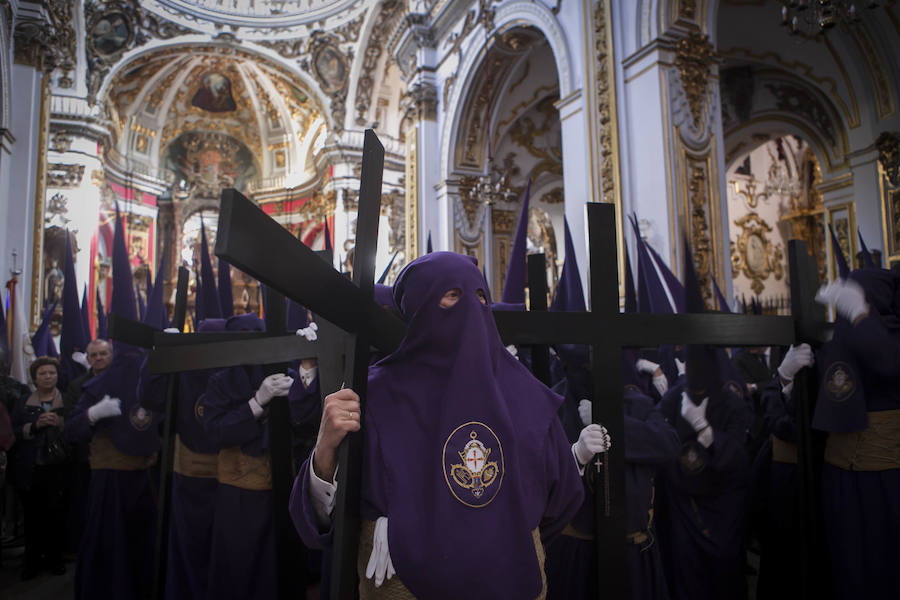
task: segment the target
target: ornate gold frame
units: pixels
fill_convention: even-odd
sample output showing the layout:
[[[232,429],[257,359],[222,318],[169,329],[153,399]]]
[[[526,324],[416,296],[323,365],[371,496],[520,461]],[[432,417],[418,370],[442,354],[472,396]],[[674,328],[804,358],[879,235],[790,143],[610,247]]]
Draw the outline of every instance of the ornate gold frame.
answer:
[[[41,80],[36,173],[35,177],[34,208],[32,250],[31,296],[30,300],[31,308],[30,320],[32,329],[36,329],[40,325],[42,308],[43,257],[44,239],[44,214],[46,190],[47,160],[47,149],[49,137],[50,94],[48,76],[44,75]]]
[[[884,244],[883,249],[885,260],[885,267],[890,268],[892,263],[900,260],[900,239],[893,241],[900,237],[900,187],[895,188],[891,186],[886,173],[880,161],[878,167],[879,185],[882,222],[883,240]],[[898,206],[897,212],[893,209],[895,202]]]
[[[853,201],[827,207],[826,212],[825,219],[828,226],[834,227],[835,214],[846,211],[848,222],[848,242],[850,253],[845,256],[851,269],[853,269],[856,263],[857,233],[857,228],[855,216],[855,204]],[[837,264],[834,250],[832,247],[829,263],[830,276],[831,280],[836,279],[838,275]],[[827,245],[831,248],[831,236],[827,235]]]
[[[773,230],[757,213],[751,212],[733,222],[743,230],[736,243],[736,250],[732,254],[732,260],[733,272],[735,276],[741,271],[751,282],[751,288],[757,295],[761,294],[765,286],[762,282],[774,274],[775,279],[779,280],[784,276],[783,261],[783,252],[779,244],[773,244],[768,238],[767,234]],[[753,251],[754,239],[758,239],[760,257],[749,256]],[[754,268],[753,263],[763,262],[758,268]]]

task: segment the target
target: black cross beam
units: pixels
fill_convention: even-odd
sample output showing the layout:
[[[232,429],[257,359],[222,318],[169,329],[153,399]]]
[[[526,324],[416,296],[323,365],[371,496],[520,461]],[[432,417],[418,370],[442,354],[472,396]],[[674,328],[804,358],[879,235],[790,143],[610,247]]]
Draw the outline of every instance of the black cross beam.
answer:
[[[823,331],[821,315],[812,310],[815,287],[794,289],[795,304],[793,317],[716,314],[692,314],[658,315],[619,313],[617,250],[614,206],[606,203],[588,203],[587,209],[590,249],[590,284],[591,312],[582,313],[512,312],[494,313],[504,343],[527,344],[573,343],[591,345],[593,392],[593,421],[603,424],[618,443],[613,444],[603,462],[602,485],[595,496],[596,516],[597,576],[605,597],[628,598],[625,557],[624,415],[622,372],[622,349],[629,347],[656,347],[662,344],[703,344],[723,346],[768,346],[793,344],[797,339],[822,340]],[[791,241],[792,282],[809,281],[810,272],[815,277],[814,262],[808,256],[804,242]]]
[[[527,277],[529,292],[529,311],[547,311],[548,307],[547,298],[547,283],[545,254],[532,254],[527,257]],[[531,370],[535,377],[549,387],[551,383],[549,348],[545,343],[531,346]]]
[[[274,290],[303,305],[349,334],[346,339],[343,382],[359,394],[364,408],[370,345],[385,351],[396,348],[406,333],[403,322],[380,307],[373,299],[375,257],[381,197],[384,150],[373,130],[366,130],[364,143],[352,282],[330,267],[256,206],[234,190],[227,190],[222,195],[215,253],[221,258],[264,283],[269,290]],[[361,434],[349,434],[337,452],[342,484],[338,488],[335,507],[332,584],[331,597],[340,600],[354,598],[357,587],[355,568],[358,548],[362,450]],[[339,386],[325,386],[320,379],[322,394],[336,391]]]

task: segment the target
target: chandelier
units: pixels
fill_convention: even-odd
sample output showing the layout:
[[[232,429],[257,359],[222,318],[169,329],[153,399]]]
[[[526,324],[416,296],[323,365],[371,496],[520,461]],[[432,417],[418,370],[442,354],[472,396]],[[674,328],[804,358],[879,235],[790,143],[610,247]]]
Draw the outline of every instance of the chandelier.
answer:
[[[857,24],[860,20],[858,5],[868,10],[879,7],[879,3],[874,1],[854,2],[847,0],[782,0],[781,17],[783,26],[787,27],[790,34],[795,35],[805,34],[809,35],[822,34],[839,24],[843,26]]]
[[[518,195],[511,185],[510,180],[510,175],[508,171],[502,172],[495,164],[492,155],[488,155],[488,163],[487,174],[479,176],[476,186],[476,192],[486,205],[491,206],[499,202],[508,202],[515,201]]]

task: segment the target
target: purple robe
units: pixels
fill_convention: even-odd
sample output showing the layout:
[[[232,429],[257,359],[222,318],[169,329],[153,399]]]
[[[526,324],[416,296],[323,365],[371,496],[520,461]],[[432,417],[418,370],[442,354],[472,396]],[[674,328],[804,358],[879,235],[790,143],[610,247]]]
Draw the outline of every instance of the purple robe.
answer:
[[[896,597],[900,584],[900,468],[877,471],[847,470],[825,463],[822,475],[823,510],[828,547],[832,561],[837,598],[881,598]],[[879,268],[850,273],[864,287],[871,314],[853,326],[846,325],[835,332],[835,340],[854,357],[858,370],[858,380],[849,383],[862,388],[866,412],[900,409],[900,317],[894,311],[893,303],[900,281],[897,275]],[[822,386],[836,388],[827,370]]]
[[[657,468],[678,459],[681,446],[677,433],[667,422],[648,396],[632,388],[626,388],[624,397],[625,417],[625,468],[627,533],[645,532],[648,538],[640,544],[628,543],[626,549],[626,563],[628,571],[629,598],[645,600],[668,600],[668,594],[655,527],[655,499]],[[547,550],[548,599],[592,599],[597,597],[595,541],[564,534],[552,541]],[[595,476],[591,465],[587,465],[584,476],[585,500],[571,524],[577,533],[593,536],[594,532],[594,502],[592,492]],[[576,441],[583,426],[577,414],[578,396],[567,393],[562,419],[570,442]]]
[[[659,406],[667,420],[674,425],[682,444],[681,458],[664,469],[658,503],[660,515],[658,520],[670,592],[674,600],[711,600],[746,597],[742,546],[744,511],[750,465],[745,450],[746,433],[750,423],[750,415],[746,402],[725,386],[710,396],[706,417],[713,430],[714,440],[708,449],[697,443],[695,430],[681,417],[682,385],[669,389]]]
[[[75,580],[75,598],[94,599],[144,598],[150,595],[156,520],[155,486],[149,469],[132,471],[98,469],[92,471],[88,493],[88,513],[80,548]],[[106,434],[120,452],[135,456],[149,456],[159,450],[158,424],[160,416],[144,410],[138,403],[137,384],[142,355],[132,350],[125,350],[116,355],[108,369],[85,384],[83,395],[66,421],[66,436],[76,442],[87,442],[96,434]],[[122,415],[102,420],[91,426],[86,410],[97,403],[106,394],[122,400]]]
[[[372,521],[383,515],[389,518],[388,539],[392,561],[401,582],[417,597],[436,599],[537,597],[543,584],[533,533],[537,529],[545,541],[563,529],[583,500],[582,486],[567,440],[555,413],[561,399],[536,380],[502,345],[489,307],[480,302],[475,290],[489,291],[472,259],[446,251],[425,255],[407,265],[394,286],[394,298],[410,328],[399,349],[369,369],[368,397],[365,407],[362,517]],[[299,533],[307,546],[323,545],[331,534],[318,532],[307,492],[309,460],[296,480],[290,509]],[[442,309],[439,304],[444,293],[457,287],[463,292],[454,306]]]

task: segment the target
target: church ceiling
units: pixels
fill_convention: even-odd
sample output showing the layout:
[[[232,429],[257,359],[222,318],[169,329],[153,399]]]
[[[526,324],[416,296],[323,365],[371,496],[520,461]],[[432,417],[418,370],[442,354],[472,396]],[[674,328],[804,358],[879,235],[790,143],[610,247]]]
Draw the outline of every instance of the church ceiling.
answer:
[[[253,178],[266,177],[289,170],[303,173],[309,158],[300,154],[302,148],[309,148],[324,126],[323,111],[303,85],[280,68],[244,51],[214,46],[198,46],[189,48],[170,48],[140,57],[119,71],[111,83],[107,97],[107,108],[116,129],[120,152],[151,164],[172,167],[171,154],[173,143],[186,134],[226,136],[243,147],[254,159]]]
[[[364,0],[146,0],[141,5],[147,10],[181,25],[208,32],[227,31],[246,39],[268,39],[275,35],[283,38],[308,36],[313,29],[332,30],[358,19],[371,3]]]

